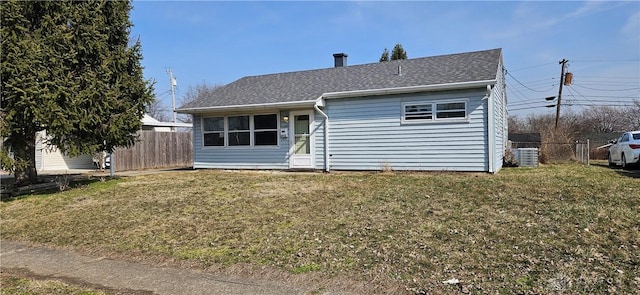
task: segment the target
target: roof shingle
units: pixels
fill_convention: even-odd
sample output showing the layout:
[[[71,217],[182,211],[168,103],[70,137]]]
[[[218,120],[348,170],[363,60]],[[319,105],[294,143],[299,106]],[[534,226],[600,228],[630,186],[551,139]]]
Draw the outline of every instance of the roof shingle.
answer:
[[[492,80],[496,79],[499,65],[501,61],[501,48],[489,50],[392,61],[342,67],[311,70],[255,76],[247,76],[217,89],[209,96],[182,106],[180,110],[216,107],[309,101],[316,101],[323,93],[432,85]],[[397,75],[399,65],[401,69],[401,75]]]

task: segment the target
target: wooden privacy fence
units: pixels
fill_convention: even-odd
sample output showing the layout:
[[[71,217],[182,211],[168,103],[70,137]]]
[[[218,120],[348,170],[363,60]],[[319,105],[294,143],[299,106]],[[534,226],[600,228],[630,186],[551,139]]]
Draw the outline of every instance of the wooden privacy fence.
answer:
[[[115,150],[112,161],[115,171],[121,171],[149,169],[192,167],[193,163],[192,140],[192,132],[169,132],[139,131],[137,140],[135,145],[129,148],[119,148]]]

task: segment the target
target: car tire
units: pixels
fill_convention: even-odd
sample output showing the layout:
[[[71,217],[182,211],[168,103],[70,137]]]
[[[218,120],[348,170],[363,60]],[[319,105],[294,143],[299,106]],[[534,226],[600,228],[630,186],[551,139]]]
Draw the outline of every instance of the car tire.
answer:
[[[608,163],[609,167],[613,168],[617,166],[616,165],[612,160],[612,158],[611,153],[608,153]]]
[[[621,165],[623,169],[625,169],[629,168],[629,165],[627,165],[626,160],[624,153],[624,151],[621,156]]]

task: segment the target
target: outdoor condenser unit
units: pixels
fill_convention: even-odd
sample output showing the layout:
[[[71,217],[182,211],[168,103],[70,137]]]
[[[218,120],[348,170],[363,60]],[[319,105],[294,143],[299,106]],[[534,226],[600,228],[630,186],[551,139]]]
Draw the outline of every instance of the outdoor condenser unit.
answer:
[[[519,166],[524,167],[528,167],[537,166],[538,164],[538,148],[519,148],[517,149],[516,150],[516,158]]]

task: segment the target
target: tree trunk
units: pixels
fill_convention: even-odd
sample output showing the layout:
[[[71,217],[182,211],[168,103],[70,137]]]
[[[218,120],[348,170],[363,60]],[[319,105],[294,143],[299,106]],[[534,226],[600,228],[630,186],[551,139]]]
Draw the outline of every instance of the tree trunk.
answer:
[[[35,132],[33,133],[26,132],[26,134],[13,137],[22,139],[15,142],[13,146],[14,150],[14,158],[16,162],[15,177],[15,184],[18,186],[22,186],[37,183],[37,179],[36,158],[35,154],[36,148],[36,137]]]

